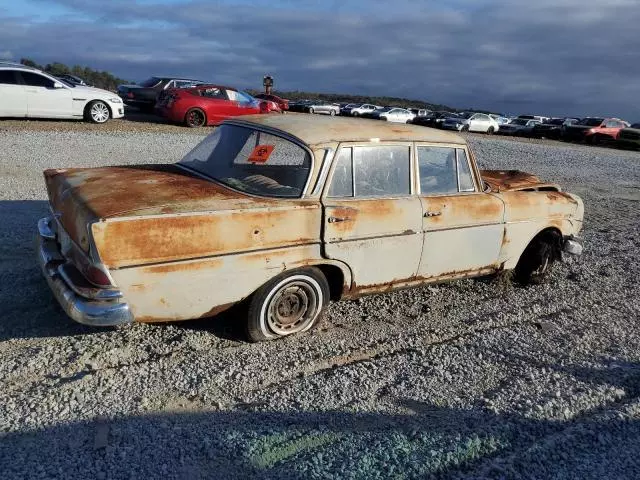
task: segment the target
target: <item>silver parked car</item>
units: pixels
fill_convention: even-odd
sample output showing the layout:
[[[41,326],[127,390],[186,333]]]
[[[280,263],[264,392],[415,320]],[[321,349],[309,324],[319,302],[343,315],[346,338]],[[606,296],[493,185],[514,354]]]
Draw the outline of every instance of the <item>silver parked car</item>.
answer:
[[[312,113],[327,114],[333,116],[340,114],[340,109],[339,105],[333,104],[328,102],[320,101],[313,101],[307,105],[307,109],[308,113],[314,114]]]

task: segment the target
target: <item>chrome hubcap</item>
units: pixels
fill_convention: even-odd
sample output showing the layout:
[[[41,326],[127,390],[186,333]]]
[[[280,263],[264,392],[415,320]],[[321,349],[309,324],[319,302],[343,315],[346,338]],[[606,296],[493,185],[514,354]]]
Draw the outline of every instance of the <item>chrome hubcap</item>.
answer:
[[[310,284],[302,281],[295,281],[284,286],[273,295],[267,310],[267,323],[270,330],[279,335],[285,335],[297,332],[303,330],[315,319],[319,305],[319,300],[315,290]]]
[[[90,113],[93,120],[99,123],[102,123],[107,121],[109,117],[109,111],[107,106],[103,103],[95,103],[91,108]]]

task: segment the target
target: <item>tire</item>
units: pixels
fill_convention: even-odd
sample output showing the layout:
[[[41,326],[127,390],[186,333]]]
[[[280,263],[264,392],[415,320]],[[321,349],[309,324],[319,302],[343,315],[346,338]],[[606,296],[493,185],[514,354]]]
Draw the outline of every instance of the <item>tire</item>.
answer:
[[[561,237],[557,232],[547,232],[540,234],[534,238],[524,251],[519,260],[515,268],[514,275],[515,280],[522,285],[537,284],[543,283],[548,279],[554,263],[560,259],[561,251],[560,241]]]
[[[464,132],[469,132],[469,127],[470,129],[469,125],[463,125],[461,131]]]
[[[334,110],[330,110],[330,116],[332,116],[332,117],[336,115],[336,112]]]
[[[488,136],[489,135],[492,135],[495,131],[493,126],[490,126],[487,131]]]
[[[314,114],[315,111],[313,107],[310,107],[309,109],[309,113],[312,114]]]
[[[108,106],[104,101],[96,100],[89,103],[85,109],[85,119],[91,123],[102,124],[106,123],[111,117],[111,114]]]
[[[186,111],[184,122],[186,126],[192,128],[196,128],[201,127],[206,125],[207,121],[205,112],[199,108],[193,108]]]
[[[354,117],[358,117],[361,115],[357,112],[353,112],[352,115]]]
[[[248,306],[246,330],[248,339],[253,342],[257,342],[276,339],[310,330],[319,324],[325,307],[330,298],[329,286],[325,277],[321,271],[314,267],[309,267],[286,272],[277,276],[258,289],[250,298]]]

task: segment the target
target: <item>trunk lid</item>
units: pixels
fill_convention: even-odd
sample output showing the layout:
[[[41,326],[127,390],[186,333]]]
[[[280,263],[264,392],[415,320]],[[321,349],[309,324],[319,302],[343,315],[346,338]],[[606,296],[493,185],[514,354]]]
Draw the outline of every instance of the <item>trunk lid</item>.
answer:
[[[71,238],[85,251],[89,250],[88,224],[104,219],[132,215],[156,215],[216,210],[224,210],[271,205],[274,201],[247,196],[216,183],[199,177],[173,164],[162,165],[143,165],[99,168],[49,169],[44,172],[51,208],[61,224]]]

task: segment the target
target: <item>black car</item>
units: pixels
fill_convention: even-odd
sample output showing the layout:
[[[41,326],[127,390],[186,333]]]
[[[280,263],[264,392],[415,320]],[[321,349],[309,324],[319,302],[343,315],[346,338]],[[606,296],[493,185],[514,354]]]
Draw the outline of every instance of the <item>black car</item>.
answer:
[[[438,111],[429,113],[425,116],[416,116],[411,122],[411,123],[424,126],[440,128],[443,122],[448,118],[455,118],[459,116],[458,114],[452,112],[444,111]]]
[[[309,111],[309,107],[313,101],[309,100],[298,100],[296,101],[290,101],[289,104],[289,111],[293,112],[297,112],[308,113]]]
[[[198,80],[172,77],[164,77],[154,76],[144,81],[137,85],[122,85],[118,86],[118,94],[126,105],[133,106],[147,112],[153,112],[157,100],[160,93],[171,88],[186,88],[206,83],[206,82]]]
[[[565,118],[552,118],[543,123],[535,125],[529,135],[534,138],[540,138],[559,139],[561,136],[565,126],[572,125],[578,123],[579,119],[563,117]]]

